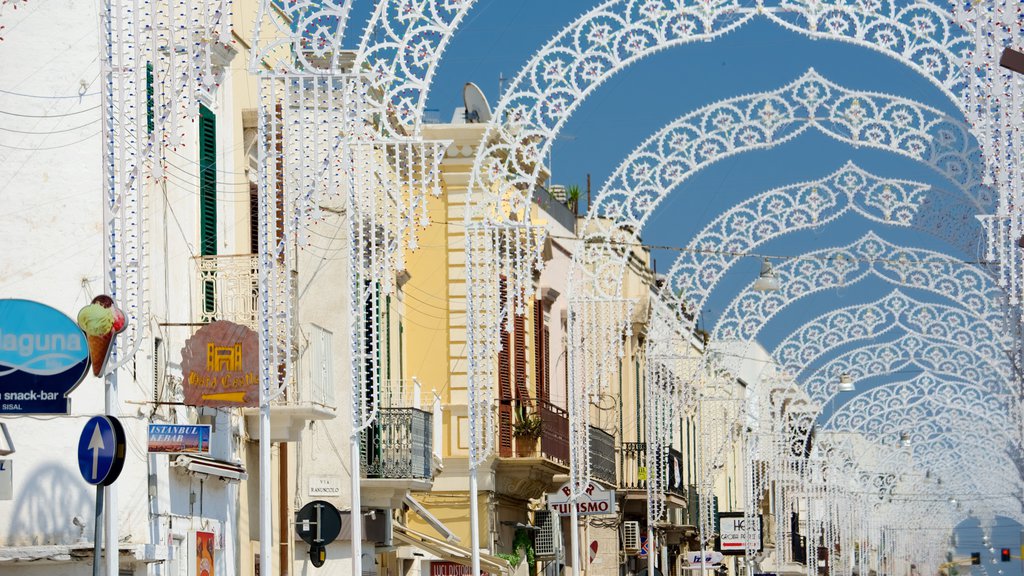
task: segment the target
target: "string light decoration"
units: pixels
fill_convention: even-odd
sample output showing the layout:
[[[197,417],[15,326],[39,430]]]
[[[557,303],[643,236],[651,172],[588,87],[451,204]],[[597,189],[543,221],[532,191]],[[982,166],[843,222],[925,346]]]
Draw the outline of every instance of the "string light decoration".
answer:
[[[473,2],[469,0],[449,0],[418,2],[406,0],[385,0],[379,2],[363,34],[353,70],[366,70],[372,86],[383,94],[382,100],[386,105],[386,114],[381,126],[382,134],[388,137],[419,136],[429,88],[438,64],[447,45]]]
[[[645,419],[646,461],[647,521],[649,533],[667,517],[666,492],[672,482],[681,483],[680,471],[670,468],[679,464],[669,461],[671,445],[676,433],[675,423],[683,416],[692,415],[696,408],[697,388],[689,377],[699,366],[699,351],[690,340],[675,330],[669,321],[655,321],[653,317],[672,313],[660,300],[652,299],[643,352],[643,361],[645,368]],[[584,451],[588,446],[580,445],[575,450]]]
[[[293,266],[298,251],[306,245],[309,230],[323,219],[322,205],[340,206],[347,228],[348,308],[352,411],[353,475],[358,477],[360,464],[359,437],[375,420],[381,396],[380,311],[395,291],[398,274],[405,268],[405,250],[417,248],[416,226],[427,226],[427,195],[440,195],[440,163],[450,142],[425,141],[420,138],[389,138],[381,123],[388,109],[383,98],[389,86],[371,81],[360,61],[354,68],[351,55],[340,49],[351,2],[315,0],[291,3],[283,8],[270,0],[260,0],[253,35],[249,71],[259,77],[259,199],[261,343],[263,368],[261,404],[279,398],[293,381],[295,293]],[[354,484],[353,506],[358,507],[358,484]],[[359,566],[359,553],[353,553],[353,564]],[[261,535],[266,523],[261,517]]]
[[[1007,494],[1003,499],[993,498],[991,510],[1013,512],[1017,503],[1012,495],[1021,489],[1021,481],[1006,452],[992,447],[1001,443],[1008,447],[1020,446],[1019,436],[1007,430],[1014,430],[1012,420],[1007,414],[1003,399],[972,386],[967,382],[937,377],[933,373],[925,372],[906,382],[893,382],[873,388],[841,406],[827,421],[823,428],[856,432],[868,439],[876,441],[903,436],[909,440],[910,453],[918,468],[929,467],[951,488],[962,494]],[[968,421],[975,424],[971,426],[956,425]],[[1007,466],[1000,466],[1000,460],[1006,460]],[[981,460],[992,465],[979,466]],[[964,472],[975,469],[974,474]]]
[[[781,310],[797,300],[825,290],[852,285],[872,275],[895,286],[926,291],[959,304],[995,326],[1006,327],[1005,296],[992,277],[977,265],[966,265],[943,254],[934,251],[903,247],[887,242],[870,230],[859,240],[848,246],[815,251],[776,266],[775,270],[783,287],[779,291],[767,293],[749,290],[736,298],[723,313],[712,335],[714,341],[740,340],[748,341]]]
[[[665,275],[666,282],[660,297],[671,300],[679,310],[702,310],[720,280],[744,254],[753,252],[773,239],[802,230],[821,229],[852,212],[874,223],[915,229],[936,237],[968,254],[978,254],[981,250],[981,230],[975,215],[980,207],[962,197],[934,188],[927,184],[905,180],[880,178],[848,162],[843,167],[825,178],[778,188],[750,197],[714,219],[687,244],[695,250],[679,255]]]
[[[1012,369],[1008,362],[1003,364],[1000,358],[1006,358],[1004,348],[1013,342],[1012,337],[995,324],[965,308],[933,303],[920,302],[904,294],[897,289],[877,301],[840,308],[810,320],[787,336],[773,351],[772,356],[778,364],[781,376],[790,380],[798,380],[806,366],[818,361],[841,347],[855,342],[872,341],[887,335],[903,332],[950,344],[958,344],[973,350],[980,356],[1001,367],[1001,373]]]
[[[567,363],[572,373],[570,379],[583,384],[568,396],[570,463],[570,489],[574,495],[580,494],[590,482],[590,453],[589,449],[591,412],[590,398],[610,391],[611,380],[618,369],[624,350],[624,342],[632,337],[632,325],[635,303],[634,299],[589,299],[578,297],[569,302],[569,321],[567,327],[567,339],[574,344],[567,348]]]
[[[963,86],[959,64],[968,46],[967,35],[954,25],[948,12],[924,1],[902,10],[893,3],[874,6],[872,10],[854,10],[843,2],[758,2],[748,6],[734,0],[720,0],[712,3],[683,1],[656,1],[637,3],[625,0],[614,0],[598,5],[565,27],[541,48],[514,79],[500,101],[494,115],[507,123],[490,126],[474,163],[473,190],[491,190],[494,183],[503,183],[509,189],[536,181],[541,168],[539,160],[545,158],[559,129],[594,89],[631,64],[661,50],[697,41],[708,41],[725,34],[762,15],[783,26],[815,38],[840,40],[870,47],[908,65],[934,83],[955,102]]]
[[[490,220],[467,224],[465,238],[466,262],[466,296],[470,467],[475,470],[492,453],[495,434],[494,407],[495,358],[501,348],[500,330],[513,331],[513,317],[527,313],[526,304],[533,291],[533,274],[543,266],[542,253],[547,231],[542,227],[525,223],[497,223]]]
[[[184,146],[185,125],[199,116],[199,103],[212,97],[233,51],[230,45],[231,0],[209,0],[194,2],[153,1],[140,3],[115,0],[104,4],[101,31],[101,106],[105,233],[104,254],[107,268],[104,286],[127,315],[126,329],[118,335],[108,372],[112,372],[133,357],[141,345],[147,321],[144,288],[146,281],[145,215],[147,203],[147,177],[160,181],[164,176],[165,149]]]
[[[1004,48],[1021,49],[1024,45],[1024,16],[1017,1],[993,0],[984,2],[955,2],[952,7],[953,15],[970,39],[971,45],[962,62],[967,83],[962,96],[965,113],[981,146],[986,165],[985,181],[999,192],[998,208],[995,214],[1001,238],[994,246],[1001,262],[1013,262],[1011,269],[1003,280],[1008,291],[1014,294],[1021,293],[1023,265],[1016,242],[1024,232],[1021,209],[1024,198],[1024,159],[1024,132],[1020,112],[1024,104],[1024,80],[1018,75],[998,65]]]
[[[938,375],[954,375],[992,394],[1015,394],[1016,386],[1005,354],[995,358],[986,358],[973,349],[962,344],[946,342],[912,334],[906,334],[893,341],[858,347],[837,356],[809,374],[800,384],[812,401],[824,406],[838,395],[837,385],[839,373],[849,375],[853,384],[876,375],[918,370],[931,372]],[[1011,406],[1003,409],[1004,413],[1015,408]]]
[[[496,187],[529,189],[541,170],[539,159],[544,157],[558,128],[593,88],[629,63],[653,51],[700,37],[712,37],[715,24],[726,30],[743,22],[742,8],[730,2],[701,7],[703,18],[689,16],[684,5],[650,2],[641,6],[623,2],[606,2],[568,27],[539,52],[517,78],[498,106],[497,117],[509,119],[508,126],[493,126],[483,141],[491,144],[489,149],[482,146],[474,166],[474,190],[490,190],[494,194],[479,204],[492,204],[506,195],[494,192]],[[939,56],[963,49],[963,44],[943,11],[929,5],[915,14],[910,11],[897,15],[896,20],[905,17],[907,26],[901,27],[898,22],[876,38],[867,33],[856,40],[884,51],[899,46],[921,47],[929,43],[916,41],[921,34],[932,34],[938,41],[919,52],[925,74],[944,73],[955,79],[957,58]],[[828,11],[831,6],[795,4],[782,11],[796,13],[789,24],[797,29],[803,26],[813,35],[826,36],[865,30],[876,24],[871,13],[863,17],[857,12]],[[639,196],[636,203],[642,205],[655,204]],[[772,12],[759,2],[757,12]],[[946,88],[952,99],[959,89]],[[675,31],[683,31],[677,37],[667,38]],[[682,26],[661,25],[674,22]],[[619,295],[612,293],[601,296],[614,297]],[[912,37],[912,42],[899,42]]]

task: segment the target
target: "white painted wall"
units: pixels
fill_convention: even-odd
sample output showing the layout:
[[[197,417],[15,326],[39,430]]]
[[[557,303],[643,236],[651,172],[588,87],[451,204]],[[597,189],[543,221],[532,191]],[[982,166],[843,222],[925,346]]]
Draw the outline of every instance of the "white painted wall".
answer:
[[[90,2],[37,2],[2,8],[4,42],[0,70],[0,111],[33,116],[79,113],[54,119],[4,115],[4,128],[40,133],[82,126],[70,131],[45,135],[0,131],[0,246],[0,298],[29,298],[52,306],[72,317],[102,291],[102,200],[99,92],[99,6]],[[150,190],[147,235],[149,265],[147,289],[151,312],[144,342],[133,360],[119,371],[119,415],[129,436],[126,465],[118,482],[118,522],[123,547],[174,543],[177,536],[185,546],[189,530],[208,528],[227,536],[216,553],[218,575],[237,572],[236,543],[230,535],[237,533],[237,486],[205,476],[192,476],[168,467],[168,455],[146,455],[148,422],[196,422],[195,409],[153,407],[154,363],[162,374],[179,375],[180,351],[191,329],[164,324],[192,322],[197,278],[192,257],[198,243],[196,167],[196,135],[190,131],[184,147],[168,157],[180,170],[164,186]],[[47,554],[48,546],[60,547],[93,540],[94,489],[78,475],[76,445],[85,420],[104,411],[104,383],[90,374],[71,396],[72,413],[67,416],[5,417],[17,448],[14,459],[14,500],[0,503],[0,560],[21,555]],[[241,438],[238,417],[223,411],[216,414],[215,458],[236,459]],[[14,574],[89,574],[92,563],[0,562],[0,572]],[[219,208],[223,252],[237,252],[231,228],[247,207],[223,194]],[[233,145],[220,146],[219,171],[235,172]],[[234,131],[232,114],[219,114],[218,134],[228,138]],[[137,573],[170,574],[167,565],[135,563]],[[211,106],[220,108],[231,87],[227,81]],[[165,355],[153,360],[154,337],[162,338]],[[32,98],[8,93],[52,96],[75,95],[71,98]],[[85,522],[84,532],[72,522],[76,516]],[[88,95],[77,98],[82,80]]]

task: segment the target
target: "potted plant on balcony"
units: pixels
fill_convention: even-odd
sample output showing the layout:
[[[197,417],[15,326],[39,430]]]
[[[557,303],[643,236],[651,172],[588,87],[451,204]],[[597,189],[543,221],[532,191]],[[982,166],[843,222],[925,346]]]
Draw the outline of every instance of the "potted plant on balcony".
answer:
[[[534,413],[528,413],[524,406],[519,406],[515,413],[516,417],[513,423],[513,435],[516,439],[516,451],[519,456],[532,455],[536,450],[536,444],[542,433],[542,420],[538,414]]]

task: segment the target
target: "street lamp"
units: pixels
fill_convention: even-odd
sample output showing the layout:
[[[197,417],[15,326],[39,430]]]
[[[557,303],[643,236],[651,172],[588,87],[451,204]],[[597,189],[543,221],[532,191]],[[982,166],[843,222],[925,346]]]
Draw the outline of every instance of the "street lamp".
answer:
[[[839,377],[839,382],[837,388],[838,392],[850,392],[855,391],[855,385],[852,377],[848,372],[843,372]]]
[[[777,276],[774,271],[768,258],[764,258],[762,262],[760,273],[753,286],[753,290],[761,292],[770,292],[777,291],[781,288],[781,284]]]

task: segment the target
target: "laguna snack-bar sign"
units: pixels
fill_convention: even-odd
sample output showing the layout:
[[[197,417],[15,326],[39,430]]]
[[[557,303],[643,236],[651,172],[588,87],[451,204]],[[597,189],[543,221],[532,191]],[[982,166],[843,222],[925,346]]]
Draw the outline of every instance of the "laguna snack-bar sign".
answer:
[[[15,299],[0,299],[0,414],[67,414],[69,410],[67,395],[85,378],[90,362],[90,345],[82,331],[72,320],[58,310],[34,301]]]
[[[256,332],[247,327],[226,321],[216,321],[203,327],[187,340],[182,351],[183,386],[186,405],[214,407],[258,407],[259,367],[258,338]]]

